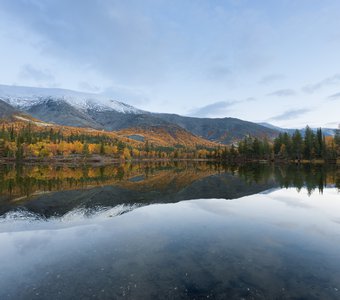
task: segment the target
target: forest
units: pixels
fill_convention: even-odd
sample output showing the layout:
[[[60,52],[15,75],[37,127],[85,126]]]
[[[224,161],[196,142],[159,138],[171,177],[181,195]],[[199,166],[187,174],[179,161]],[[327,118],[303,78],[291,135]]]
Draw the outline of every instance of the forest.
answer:
[[[324,136],[321,128],[317,129],[315,133],[309,126],[306,126],[303,136],[299,130],[297,130],[291,135],[287,133],[281,133],[273,141],[269,141],[265,138],[261,140],[257,139],[258,138],[247,137],[238,144],[237,151],[241,157],[253,159],[288,160],[300,161],[304,160],[309,161],[313,160],[336,161],[340,156],[340,129],[336,130],[334,137],[330,136]]]
[[[142,142],[126,138],[116,137],[114,133],[104,132],[91,132],[80,129],[44,128],[30,124],[24,125],[3,124],[0,131],[0,158],[19,161],[31,159],[65,158],[80,157],[88,159],[94,156],[108,157],[114,159],[124,160],[139,159],[184,159],[203,158],[214,157],[215,149],[198,145],[194,147],[187,147],[180,144],[173,146],[156,145],[148,140]]]
[[[188,147],[181,145],[167,147],[153,144],[148,141],[134,141],[127,139],[123,140],[107,133],[91,133],[84,131],[64,130],[60,128],[42,128],[29,124],[21,126],[7,125],[3,124],[0,130],[0,158],[7,160],[13,160],[17,161],[80,157],[86,159],[96,156],[122,160],[151,159],[205,159],[236,162],[265,160],[270,161],[305,161],[320,160],[335,163],[340,156],[340,130],[336,130],[335,136],[324,136],[321,127],[315,132],[307,126],[303,136],[298,129],[291,135],[287,133],[280,133],[273,141],[265,137],[261,139],[247,136],[242,140],[228,146],[216,144],[216,147],[208,147],[200,145],[193,147]]]

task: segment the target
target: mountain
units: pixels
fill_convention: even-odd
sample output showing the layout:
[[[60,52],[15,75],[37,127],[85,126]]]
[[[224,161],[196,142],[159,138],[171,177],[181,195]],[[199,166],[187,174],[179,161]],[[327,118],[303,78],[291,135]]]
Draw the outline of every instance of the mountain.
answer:
[[[32,121],[33,119],[31,117],[19,110],[14,108],[14,107],[5,102],[1,100],[0,101],[0,119],[2,119],[10,121],[14,121],[20,119],[24,119]]]
[[[41,103],[48,99],[56,101],[63,101],[80,110],[86,111],[86,109],[100,111],[112,110],[123,113],[139,114],[145,112],[134,107],[118,101],[110,99],[111,98],[98,94],[84,93],[65,89],[53,88],[42,88],[18,86],[0,85],[0,99],[10,104],[15,107],[20,108],[24,110]]]
[[[287,132],[289,134],[293,134],[297,129],[293,129],[283,128],[273,125],[269,123],[258,123],[263,126],[277,131],[283,133]],[[335,134],[335,130],[337,129],[331,128],[322,128],[322,131],[325,136],[334,136]],[[300,132],[303,137],[305,134],[305,128],[301,128],[303,129],[298,129]],[[310,128],[315,132],[316,132],[318,128]]]
[[[11,105],[17,109],[24,111],[36,118],[46,122],[67,126],[88,127],[97,129],[114,130],[119,130],[124,128],[154,126],[162,125],[163,126],[169,125],[169,123],[147,112],[121,102],[113,100],[108,97],[96,94],[91,94],[61,89],[54,89],[24,87],[0,85],[0,99]]]
[[[14,115],[20,113],[17,110],[7,103],[1,100],[0,101],[0,118],[3,119],[9,119],[13,117]]]
[[[173,114],[157,113],[152,113],[138,109],[134,107],[99,94],[82,93],[69,90],[52,88],[53,89],[0,85],[0,99],[17,109],[45,122],[58,124],[59,125],[91,128],[102,130],[114,131],[133,128],[147,131],[154,130],[159,127],[158,131],[173,136],[174,130],[179,133],[178,136],[184,137],[184,130],[191,134],[210,141],[226,144],[234,142],[241,139],[247,135],[262,137],[266,136],[270,138],[275,137],[279,131],[257,124],[233,118],[220,118],[216,119],[187,117]]]
[[[164,126],[171,125],[170,123],[162,119],[147,112],[137,114],[133,113],[124,113],[113,110],[100,111],[94,110],[87,110],[87,114],[96,122],[103,128],[107,130],[119,130],[129,128],[133,128],[140,127],[147,128],[153,126]]]
[[[247,135],[262,138],[266,136],[272,138],[278,135],[278,131],[262,126],[258,124],[234,118],[205,118],[187,117],[174,114],[153,114],[171,123],[174,123],[195,134],[208,140],[226,144],[242,139]]]
[[[94,121],[87,113],[82,110],[76,108],[64,100],[51,98],[50,97],[35,103],[31,106],[26,106],[25,111],[34,117],[43,121],[60,125],[79,127],[88,127],[96,129],[103,129],[103,127]]]
[[[83,127],[88,127],[98,129],[105,129],[112,130],[118,128],[107,128],[93,119],[89,113],[114,114],[123,115],[127,114],[132,115],[145,113],[143,111],[121,102],[113,100],[107,97],[101,95],[78,92],[64,89],[48,88],[41,88],[13,86],[0,85],[0,99],[16,108],[26,112],[34,117],[46,122],[59,124],[59,125]]]
[[[71,106],[65,102],[53,101],[49,99],[34,106],[27,111],[31,111],[38,107],[44,107],[50,116],[49,119],[53,116],[53,112],[56,112],[58,123],[64,123],[63,126],[49,122],[44,122],[30,116],[13,107],[0,99],[0,121],[16,122],[16,127],[20,124],[29,122],[41,128],[49,127],[67,134],[67,132],[77,132],[81,131],[83,134],[94,135],[100,135],[104,134],[132,145],[143,143],[148,141],[150,145],[165,147],[194,147],[197,145],[208,147],[216,147],[217,144],[196,136],[177,125],[168,123],[162,120],[158,123],[140,126],[138,127],[125,129],[118,131],[113,131],[95,130],[99,125],[95,123],[92,128],[81,128],[73,125],[78,121],[82,121],[81,119],[77,120],[75,119],[82,113],[77,111]],[[137,122],[145,115],[136,115]],[[64,124],[66,123],[72,123],[70,127]],[[61,112],[63,119],[57,114]],[[39,113],[44,112],[41,109]]]

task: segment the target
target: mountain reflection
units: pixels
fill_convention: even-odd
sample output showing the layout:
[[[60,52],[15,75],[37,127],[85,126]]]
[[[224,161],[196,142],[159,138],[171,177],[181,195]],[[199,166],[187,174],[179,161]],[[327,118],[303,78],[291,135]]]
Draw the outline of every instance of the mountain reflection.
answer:
[[[21,209],[45,218],[56,216],[62,216],[76,209],[82,209],[89,211],[103,207],[110,208],[122,205],[126,207],[144,205],[155,203],[172,203],[184,200],[217,198],[226,199],[233,199],[262,192],[274,188],[281,188],[296,187],[298,191],[303,187],[307,188],[309,194],[316,190],[322,192],[325,187],[330,186],[340,188],[340,171],[336,166],[316,165],[284,165],[276,166],[263,164],[232,166],[202,162],[184,162],[178,163],[159,162],[155,163],[125,164],[119,165],[74,167],[70,166],[0,165],[0,216],[10,211]]]

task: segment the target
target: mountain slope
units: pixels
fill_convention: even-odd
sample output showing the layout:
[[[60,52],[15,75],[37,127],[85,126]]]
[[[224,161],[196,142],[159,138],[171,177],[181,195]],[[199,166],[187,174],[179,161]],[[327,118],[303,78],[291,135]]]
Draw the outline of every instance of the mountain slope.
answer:
[[[83,119],[89,118],[86,114],[82,114],[64,101],[54,101],[50,99],[46,99],[46,101],[34,105],[27,110],[33,113],[35,118],[21,112],[0,99],[0,121],[9,124],[15,124],[16,129],[24,126],[29,122],[34,125],[36,125],[35,129],[50,127],[67,135],[72,132],[77,133],[81,133],[89,135],[106,135],[126,142],[132,145],[143,144],[147,142],[151,145],[158,147],[175,147],[180,145],[182,147],[194,147],[197,145],[209,147],[215,147],[218,145],[204,139],[198,137],[175,124],[171,124],[161,119],[151,122],[143,122],[144,115],[138,115],[130,114],[130,117],[134,116],[134,120],[130,124],[139,125],[133,128],[130,128],[119,131],[104,131],[99,124],[94,123],[92,119],[88,120],[93,126],[82,126],[90,123],[82,124]],[[46,119],[43,111],[48,111],[50,121],[55,111],[55,120],[60,124],[54,124],[50,122],[41,122],[38,118]],[[123,115],[122,113],[114,112],[118,115]],[[95,130],[95,127],[100,127],[100,130]],[[151,119],[157,119],[152,116]],[[38,114],[34,113],[38,110]],[[121,125],[124,127],[124,123]]]
[[[24,119],[32,121],[34,121],[34,119],[30,116],[17,109],[5,102],[1,100],[0,101],[0,119],[2,120],[11,121],[15,121],[19,119]]]
[[[186,117],[174,114],[156,113],[147,112],[98,94],[90,94],[60,89],[35,88],[0,85],[0,99],[21,110],[45,122],[68,126],[85,127],[106,130],[119,130],[131,128],[140,128],[147,130],[158,127],[169,136],[174,125],[178,126],[192,134],[208,140],[212,142],[217,142],[227,144],[237,141],[243,138],[247,135],[262,137],[266,136],[270,138],[277,136],[279,131],[257,124],[233,118],[221,118],[217,119]]]
[[[49,123],[54,123],[60,125],[80,127],[88,127],[96,129],[104,129],[101,125],[97,123],[85,112],[74,107],[67,102],[63,100],[58,100],[51,98],[47,98],[25,109],[26,112],[36,118]]]
[[[170,123],[157,117],[150,114],[151,113],[135,114],[123,113],[115,111],[102,111],[88,110],[87,113],[91,118],[101,126],[107,130],[119,130],[127,128],[143,127],[158,126],[163,126],[170,125]]]
[[[204,118],[186,117],[173,114],[153,114],[169,122],[174,123],[195,134],[211,141],[216,141],[225,144],[227,144],[241,139],[248,135],[260,138],[266,136],[270,138],[277,136],[278,131],[250,122],[234,118],[214,118],[216,119]]]
[[[7,103],[1,100],[0,101],[0,118],[5,119],[9,119],[13,117],[15,115],[21,113]]]
[[[133,128],[124,129],[117,132],[122,135],[128,138],[136,140],[148,140],[148,142],[157,145],[166,147],[169,146],[173,146],[183,145],[187,147],[194,147],[197,145],[208,147],[214,147],[218,146],[217,144],[205,139],[201,138],[182,128],[174,124],[164,126],[144,126]]]

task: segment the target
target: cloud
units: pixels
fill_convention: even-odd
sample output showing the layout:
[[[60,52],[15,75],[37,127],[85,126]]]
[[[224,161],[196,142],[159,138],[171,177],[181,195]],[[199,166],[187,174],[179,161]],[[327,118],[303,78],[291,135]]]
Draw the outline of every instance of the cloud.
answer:
[[[338,122],[340,121],[336,121],[332,122],[329,122],[323,125],[325,126],[329,126],[334,128],[338,128],[340,123]]]
[[[189,113],[188,115],[198,117],[210,117],[223,115],[228,111],[230,107],[238,104],[246,102],[255,101],[255,98],[251,97],[248,98],[244,100],[227,101],[223,101],[215,102],[214,103],[206,105],[202,107],[192,109]]]
[[[40,72],[30,72],[30,76],[42,80],[49,74],[42,67],[49,69],[60,87],[75,89],[79,88],[93,92],[112,86],[111,91],[105,91],[117,99],[132,103],[148,103],[141,109],[179,113],[191,108],[203,114],[199,106],[206,106],[212,111],[232,112],[233,116],[253,120],[259,117],[265,108],[261,105],[252,105],[251,109],[244,104],[237,106],[231,100],[244,98],[248,95],[260,96],[284,88],[292,88],[300,95],[304,86],[340,72],[334,63],[338,55],[337,47],[329,47],[326,40],[339,28],[340,20],[336,15],[340,5],[337,1],[325,1],[316,5],[308,6],[306,1],[299,1],[299,6],[293,1],[282,1],[286,4],[238,0],[219,1],[147,0],[142,1],[134,0],[123,1],[115,0],[64,0],[50,1],[28,0],[0,0],[0,66],[0,81],[7,84],[34,85],[35,81],[18,78],[21,66],[28,64]],[[295,96],[283,98],[287,94],[282,92],[265,100],[293,100]],[[315,70],[322,69],[328,71],[318,79],[308,69],[314,64]],[[266,118],[278,114],[275,105],[268,105]],[[320,110],[320,122],[328,117],[332,120],[337,118]],[[308,102],[317,99],[299,99],[300,107],[308,107]],[[285,73],[293,63],[297,72]],[[215,106],[208,106],[219,101],[228,102]],[[321,61],[319,53],[327,53]],[[330,95],[336,91],[328,91],[324,98]],[[38,86],[45,86],[49,84],[42,81]],[[127,88],[122,91],[117,86]],[[231,6],[230,2],[240,4]]]
[[[303,91],[310,94],[315,92],[327,86],[333,85],[340,84],[340,74],[336,74],[332,76],[327,78],[326,78],[318,83],[306,85],[307,86],[303,87]]]
[[[115,100],[127,103],[133,105],[139,105],[144,104],[149,102],[150,100],[146,92],[143,90],[136,88],[130,88],[122,86],[112,86],[104,88],[104,89],[101,94],[111,97]]]
[[[238,101],[229,101],[231,102],[224,101],[221,101],[210,104],[191,110],[189,113],[190,116],[199,117],[209,117],[219,115],[221,115],[227,112],[231,106],[235,105]]]
[[[296,92],[294,90],[290,89],[282,89],[275,91],[266,95],[270,96],[285,97],[296,95]]]
[[[222,79],[223,79],[232,74],[232,72],[230,68],[222,65],[216,65],[212,67],[209,67],[207,73],[208,80],[209,79],[215,80]]]
[[[268,36],[274,33],[271,27],[262,20],[262,16],[248,9],[230,10],[231,2],[220,5],[206,1],[156,1],[152,0],[138,1],[134,0],[128,1],[106,0],[97,1],[85,0],[68,0],[48,1],[26,0],[1,0],[0,11],[11,19],[9,24],[15,24],[19,28],[23,28],[38,40],[34,45],[41,56],[63,61],[67,65],[87,71],[93,71],[119,84],[144,85],[149,84],[154,86],[159,83],[181,80],[178,75],[195,80],[202,77],[217,80],[238,72],[253,71],[268,65],[273,59],[272,55],[265,53],[264,49],[268,42]],[[212,63],[215,57],[223,57],[223,63]]]
[[[275,82],[285,79],[285,76],[282,74],[271,74],[263,77],[259,80],[259,84],[264,84],[264,85],[273,83],[274,82]]]
[[[166,53],[168,56],[162,56],[162,51],[167,49],[167,31],[160,39],[158,27],[154,23],[152,16],[147,15],[138,3],[132,3],[128,1],[112,1],[108,0],[98,1],[68,1],[64,0],[52,1],[20,0],[16,1],[3,0],[0,5],[0,10],[5,11],[13,17],[13,21],[39,37],[41,42],[36,44],[37,49],[44,56],[60,58],[80,67],[94,70],[118,80],[128,79],[133,80],[155,80],[163,75],[164,61],[172,53]],[[174,38],[168,39],[175,44]]]
[[[273,117],[268,120],[280,121],[285,120],[289,120],[297,118],[306,113],[310,111],[310,109],[304,108],[300,109],[294,109],[283,112],[283,113]]]
[[[190,111],[189,115],[197,117],[206,117],[223,114],[224,113],[228,110],[229,107],[235,104],[235,102],[231,101],[233,102],[219,101],[221,102],[216,102],[202,107],[191,110],[191,113]]]
[[[88,92],[95,93],[100,91],[100,88],[96,85],[89,83],[90,82],[80,81],[78,85],[80,89]]]
[[[339,100],[340,98],[340,92],[329,96],[328,99],[331,100]]]
[[[42,82],[40,81],[48,82],[52,82],[56,79],[54,77],[49,70],[45,69],[40,69],[28,64],[23,66],[19,74],[19,77],[23,79],[28,79],[33,80],[37,82]]]

